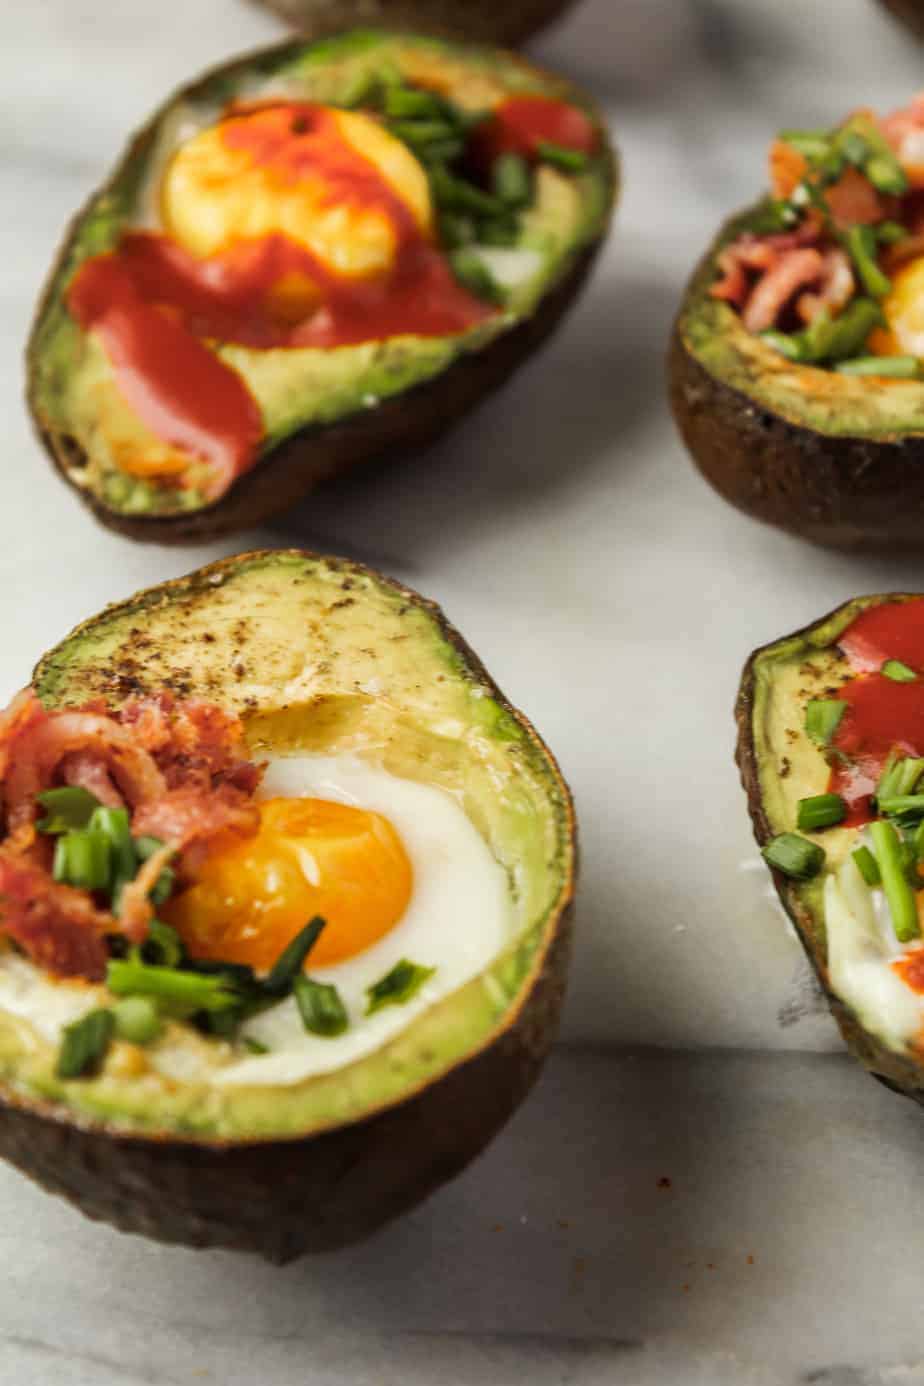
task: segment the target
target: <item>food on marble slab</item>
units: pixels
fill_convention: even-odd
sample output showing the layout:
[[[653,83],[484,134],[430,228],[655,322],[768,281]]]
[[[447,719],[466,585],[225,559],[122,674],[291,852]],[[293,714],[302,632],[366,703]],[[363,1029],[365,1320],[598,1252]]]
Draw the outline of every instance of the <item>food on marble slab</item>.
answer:
[[[434,605],[366,568],[293,550],[241,555],[137,595],[81,625],[46,657],[0,720],[0,1153],[92,1217],[167,1241],[251,1250],[277,1261],[354,1242],[417,1202],[473,1159],[514,1111],[536,1077],[557,1026],[568,962],[575,865],[575,828],[570,796],[551,754]]]
[[[573,8],[576,0],[491,0],[256,0],[261,4],[273,10],[289,23],[314,35],[367,25],[453,34],[474,41],[506,45],[516,45],[529,39]]]
[[[755,651],[746,665],[737,703],[737,758],[756,836],[784,906],[796,928],[851,1053],[877,1077],[898,1091],[924,1103],[924,608],[924,595],[896,594],[853,599],[810,627]]]
[[[28,350],[29,400],[38,431],[60,472],[104,523],[137,539],[190,541],[251,526],[288,506],[325,478],[378,456],[401,456],[439,435],[506,379],[551,331],[578,294],[606,231],[615,193],[615,164],[604,126],[588,99],[568,83],[499,50],[415,36],[357,32],[318,42],[296,41],[228,63],[177,94],[157,113],[71,228],[41,303]]]
[[[675,326],[669,366],[673,410],[682,435],[700,471],[721,495],[748,514],[820,544],[849,548],[924,548],[924,94],[885,118],[861,108],[833,129],[791,129],[780,132],[770,149],[770,192],[761,202],[728,222],[694,274]]]
[[[903,23],[919,37],[924,38],[924,0],[880,0],[888,9],[896,19]]]

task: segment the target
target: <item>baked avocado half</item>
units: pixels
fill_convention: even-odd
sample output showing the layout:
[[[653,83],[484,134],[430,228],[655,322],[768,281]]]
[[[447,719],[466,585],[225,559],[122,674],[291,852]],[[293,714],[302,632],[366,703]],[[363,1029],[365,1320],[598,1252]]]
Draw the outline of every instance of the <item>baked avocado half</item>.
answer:
[[[757,650],[746,664],[737,702],[737,758],[755,832],[783,904],[797,930],[851,1053],[879,1078],[902,1093],[924,1103],[924,876],[924,595],[894,594],[855,598],[809,627]]]
[[[360,24],[404,28],[422,28],[428,32],[453,33],[473,41],[514,46],[526,41],[573,7],[575,0],[507,0],[501,5],[488,0],[401,0],[257,0],[293,25],[315,34],[343,29]]]
[[[575,864],[575,828],[570,796],[551,755],[435,605],[365,567],[302,552],[276,551],[241,555],[146,591],[84,623],[43,659],[0,725],[5,836],[0,849],[0,1153],[92,1217],[166,1241],[251,1250],[277,1262],[355,1241],[414,1204],[473,1159],[510,1115],[533,1083],[556,1028],[568,963]]]
[[[28,399],[39,433],[59,471],[104,523],[137,539],[189,541],[254,525],[306,493],[316,482],[361,462],[427,444],[503,381],[555,326],[582,284],[608,225],[615,185],[614,159],[601,118],[582,92],[506,51],[408,34],[358,31],[320,41],[294,41],[228,63],[172,96],[134,139],[111,177],[70,227],[42,299],[28,348]]]
[[[924,173],[916,152],[924,124],[924,101],[920,98],[884,119],[860,110],[833,130],[784,130],[770,148],[771,195],[726,223],[694,273],[675,324],[669,360],[671,405],[681,434],[701,473],[725,499],[752,516],[820,544],[847,548],[920,547],[924,512],[924,317],[924,244],[920,208]]]

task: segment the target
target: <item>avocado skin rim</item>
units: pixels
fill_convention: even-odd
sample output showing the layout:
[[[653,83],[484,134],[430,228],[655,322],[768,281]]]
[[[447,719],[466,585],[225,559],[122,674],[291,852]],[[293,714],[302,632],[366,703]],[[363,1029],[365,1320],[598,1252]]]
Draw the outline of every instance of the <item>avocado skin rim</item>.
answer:
[[[68,1119],[57,1104],[28,1097],[8,1084],[0,1084],[0,1154],[50,1193],[62,1195],[89,1217],[162,1242],[254,1252],[279,1265],[308,1253],[334,1250],[365,1238],[456,1175],[486,1147],[530,1091],[557,1033],[571,952],[577,861],[577,831],[572,798],[554,758],[527,718],[506,700],[478,658],[436,604],[370,568],[348,560],[323,559],[346,575],[367,574],[431,616],[472,677],[481,683],[543,753],[561,795],[567,840],[572,844],[571,866],[547,925],[547,937],[500,1028],[478,1050],[400,1100],[357,1120],[296,1139],[241,1141],[121,1132]],[[204,588],[221,575],[264,554],[253,552],[225,559],[106,608],[106,617],[146,596],[190,587]],[[300,556],[315,561],[321,556],[301,550]]]
[[[896,19],[912,30],[918,38],[924,39],[924,3],[920,0],[879,0],[884,5]]]
[[[331,424],[310,425],[292,433],[237,479],[217,502],[176,515],[134,515],[116,511],[73,480],[69,472],[85,458],[76,439],[53,428],[38,405],[38,371],[33,368],[42,324],[74,239],[93,206],[135,161],[147,158],[163,111],[185,98],[194,97],[220,74],[235,74],[304,46],[304,38],[254,50],[210,69],[176,91],[133,136],[106,183],[94,191],[69,222],[39,298],[26,347],[26,406],[36,434],[61,477],[103,525],[132,539],[164,545],[196,544],[257,526],[301,500],[319,484],[365,464],[417,453],[436,441],[487,396],[501,387],[553,332],[580,294],[606,236],[619,190],[619,162],[611,144],[606,144],[610,173],[610,200],[596,239],[573,257],[564,275],[542,297],[532,312],[485,346],[461,355],[441,372],[407,390]]]
[[[288,23],[315,36],[347,28],[372,26],[420,28],[426,31],[502,45],[519,45],[560,17],[575,4],[576,0],[479,0],[253,0],[258,4],[275,12]]]
[[[671,408],[683,440],[701,474],[725,500],[752,517],[819,545],[842,550],[877,552],[897,548],[924,550],[924,434],[899,435],[881,440],[827,434],[792,422],[757,400],[713,376],[691,353],[684,338],[683,321],[691,305],[695,305],[714,273],[716,254],[727,238],[727,227],[721,231],[693,274],[673,330],[667,365]]]
[[[924,1066],[890,1049],[879,1039],[865,1029],[857,1016],[829,987],[823,946],[819,943],[810,912],[799,896],[798,884],[777,870],[768,867],[781,903],[793,925],[849,1052],[879,1081],[892,1090],[924,1106]],[[861,609],[920,594],[895,593],[883,594],[844,603],[804,628],[755,650],[745,664],[734,710],[737,732],[735,757],[757,844],[762,848],[775,834],[764,808],[760,780],[760,763],[754,735],[755,699],[759,666],[771,660],[780,647],[810,637],[815,630],[843,616],[842,630]]]

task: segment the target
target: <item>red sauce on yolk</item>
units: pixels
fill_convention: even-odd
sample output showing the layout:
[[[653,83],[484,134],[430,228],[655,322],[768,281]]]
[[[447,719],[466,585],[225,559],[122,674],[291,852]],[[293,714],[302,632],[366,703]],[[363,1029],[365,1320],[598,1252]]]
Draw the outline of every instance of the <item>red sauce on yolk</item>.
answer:
[[[138,415],[158,437],[208,463],[213,477],[207,491],[214,499],[255,462],[263,432],[260,411],[241,377],[206,346],[203,337],[260,348],[335,347],[404,334],[444,336],[463,332],[497,311],[474,297],[456,280],[442,254],[424,237],[412,214],[374,164],[345,142],[330,111],[304,102],[278,106],[247,108],[231,115],[222,136],[229,145],[246,148],[284,181],[296,181],[307,169],[323,174],[332,202],[385,209],[395,229],[398,243],[396,261],[389,275],[357,280],[336,274],[302,246],[275,232],[199,260],[165,235],[126,232],[114,252],[88,260],[78,269],[67,294],[68,308],[84,329],[97,331],[114,368],[117,384]],[[273,295],[274,288],[289,275],[304,275],[321,289],[321,304],[311,315],[293,323]]]
[[[902,957],[892,962],[893,969],[910,988],[919,993],[924,993],[924,948],[915,948]]]
[[[570,104],[542,96],[526,95],[508,99],[496,109],[492,118],[479,133],[482,154],[489,161],[501,153],[510,152],[532,159],[539,158],[539,145],[546,142],[586,154],[592,154],[597,147],[598,135],[594,124],[584,112]]]
[[[848,757],[846,763],[834,763],[829,781],[829,792],[841,794],[850,806],[846,826],[857,826],[870,820],[869,802],[889,753],[924,756],[924,599],[901,603],[886,603],[863,612],[837,641],[857,673],[835,696],[848,704],[831,743]],[[888,659],[897,659],[923,675],[917,682],[899,683],[877,672]]]

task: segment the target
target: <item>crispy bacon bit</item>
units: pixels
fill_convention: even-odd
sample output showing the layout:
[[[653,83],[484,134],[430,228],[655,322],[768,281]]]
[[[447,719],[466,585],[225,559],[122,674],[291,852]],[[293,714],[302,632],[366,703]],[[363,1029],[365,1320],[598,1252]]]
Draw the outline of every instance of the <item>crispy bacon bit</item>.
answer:
[[[133,881],[123,889],[120,904],[120,923],[122,931],[132,942],[141,943],[146,938],[151,921],[154,916],[154,908],[148,896],[156,884],[162,871],[169,864],[175,849],[168,843],[150,856],[141,868]]]
[[[259,826],[259,813],[252,799],[263,769],[248,760],[240,721],[206,703],[180,702],[169,696],[132,702],[114,715],[100,701],[75,709],[47,712],[31,690],[25,690],[0,717],[0,789],[7,833],[0,846],[0,931],[16,941],[39,965],[60,975],[99,978],[105,974],[107,951],[102,935],[120,931],[137,943],[145,938],[153,913],[147,895],[175,850],[183,853],[180,864],[190,869],[218,838],[253,834]],[[98,906],[91,893],[53,882],[51,842],[35,832],[38,793],[60,784],[81,785],[107,806],[128,806],[134,834],[160,837],[166,845],[143,864],[135,880],[123,888],[119,919]]]
[[[117,927],[112,915],[97,909],[88,893],[53,882],[45,870],[19,855],[6,845],[0,848],[0,926],[6,934],[17,942],[37,965],[60,976],[81,976],[96,981],[105,977],[107,955],[103,935]]]
[[[754,289],[742,313],[743,324],[749,332],[758,333],[771,328],[777,321],[783,310],[798,290],[816,284],[821,277],[824,267],[823,257],[816,248],[805,248],[789,251],[782,255],[774,266],[766,272]]]
[[[796,301],[796,310],[803,323],[810,324],[821,311],[826,309],[835,315],[844,307],[853,295],[855,282],[849,258],[843,250],[836,248],[824,252],[822,277],[817,291],[802,293]]]

